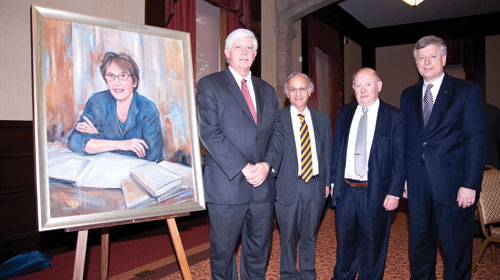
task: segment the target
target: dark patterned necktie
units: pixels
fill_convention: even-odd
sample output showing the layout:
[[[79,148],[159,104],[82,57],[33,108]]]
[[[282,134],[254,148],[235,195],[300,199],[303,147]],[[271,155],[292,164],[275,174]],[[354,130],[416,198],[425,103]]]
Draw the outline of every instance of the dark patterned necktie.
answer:
[[[354,171],[357,176],[362,177],[367,173],[368,169],[367,158],[367,117],[368,107],[362,107],[362,115],[359,121],[357,133],[355,146],[354,161]]]
[[[433,106],[434,101],[433,100],[431,89],[433,85],[432,84],[428,84],[425,91],[424,95],[423,104],[423,110],[424,126],[426,126],[431,114]]]
[[[310,137],[307,122],[306,124],[305,118],[303,114],[297,114],[301,121],[300,126],[301,152],[301,178],[307,183],[311,179],[313,172],[312,160],[311,145]]]
[[[257,114],[252,100],[250,94],[250,92],[247,86],[246,81],[245,79],[242,79],[241,84],[241,90],[243,94],[243,96],[248,106],[255,123],[257,126]]]

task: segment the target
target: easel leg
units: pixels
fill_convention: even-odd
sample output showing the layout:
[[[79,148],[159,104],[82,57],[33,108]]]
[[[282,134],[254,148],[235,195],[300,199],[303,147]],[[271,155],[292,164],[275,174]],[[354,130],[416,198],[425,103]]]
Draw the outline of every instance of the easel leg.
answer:
[[[76,250],[75,260],[74,267],[73,280],[82,280],[84,275],[85,263],[85,259],[87,246],[88,234],[88,230],[83,230],[78,232],[78,236]]]
[[[105,227],[106,228],[102,228],[101,239],[101,280],[106,279],[108,279],[109,258],[109,228]]]
[[[169,218],[168,217],[167,222],[171,237],[173,242],[177,257],[181,270],[184,280],[192,280],[192,278],[187,260],[180,237],[176,223],[175,218]]]

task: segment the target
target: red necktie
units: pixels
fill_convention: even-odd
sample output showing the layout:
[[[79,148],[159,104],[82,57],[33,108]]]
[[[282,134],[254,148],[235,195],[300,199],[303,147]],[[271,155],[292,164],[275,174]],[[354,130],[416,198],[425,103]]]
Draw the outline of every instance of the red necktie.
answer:
[[[248,106],[253,118],[256,125],[257,125],[257,114],[251,98],[249,90],[247,86],[246,81],[245,79],[242,79],[241,84],[241,90],[243,94],[243,96]]]

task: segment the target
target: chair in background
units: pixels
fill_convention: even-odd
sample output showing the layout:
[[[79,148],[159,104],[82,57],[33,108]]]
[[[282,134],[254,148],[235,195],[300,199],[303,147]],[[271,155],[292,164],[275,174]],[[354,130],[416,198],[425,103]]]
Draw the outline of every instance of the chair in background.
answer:
[[[484,171],[482,186],[482,190],[477,203],[477,212],[479,219],[482,232],[485,238],[480,247],[479,253],[476,260],[473,262],[472,269],[473,274],[476,270],[478,265],[488,245],[491,245],[492,251],[493,263],[496,264],[495,245],[494,243],[500,243],[500,226],[497,224],[500,223],[500,169],[493,168]]]

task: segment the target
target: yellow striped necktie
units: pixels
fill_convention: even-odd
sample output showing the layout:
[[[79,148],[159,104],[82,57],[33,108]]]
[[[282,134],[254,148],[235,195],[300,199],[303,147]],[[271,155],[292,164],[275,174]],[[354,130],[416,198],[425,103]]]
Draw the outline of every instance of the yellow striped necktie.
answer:
[[[311,144],[309,132],[307,122],[306,124],[305,118],[303,114],[297,114],[301,121],[300,126],[301,152],[301,178],[307,183],[311,179],[313,171],[312,161]]]

